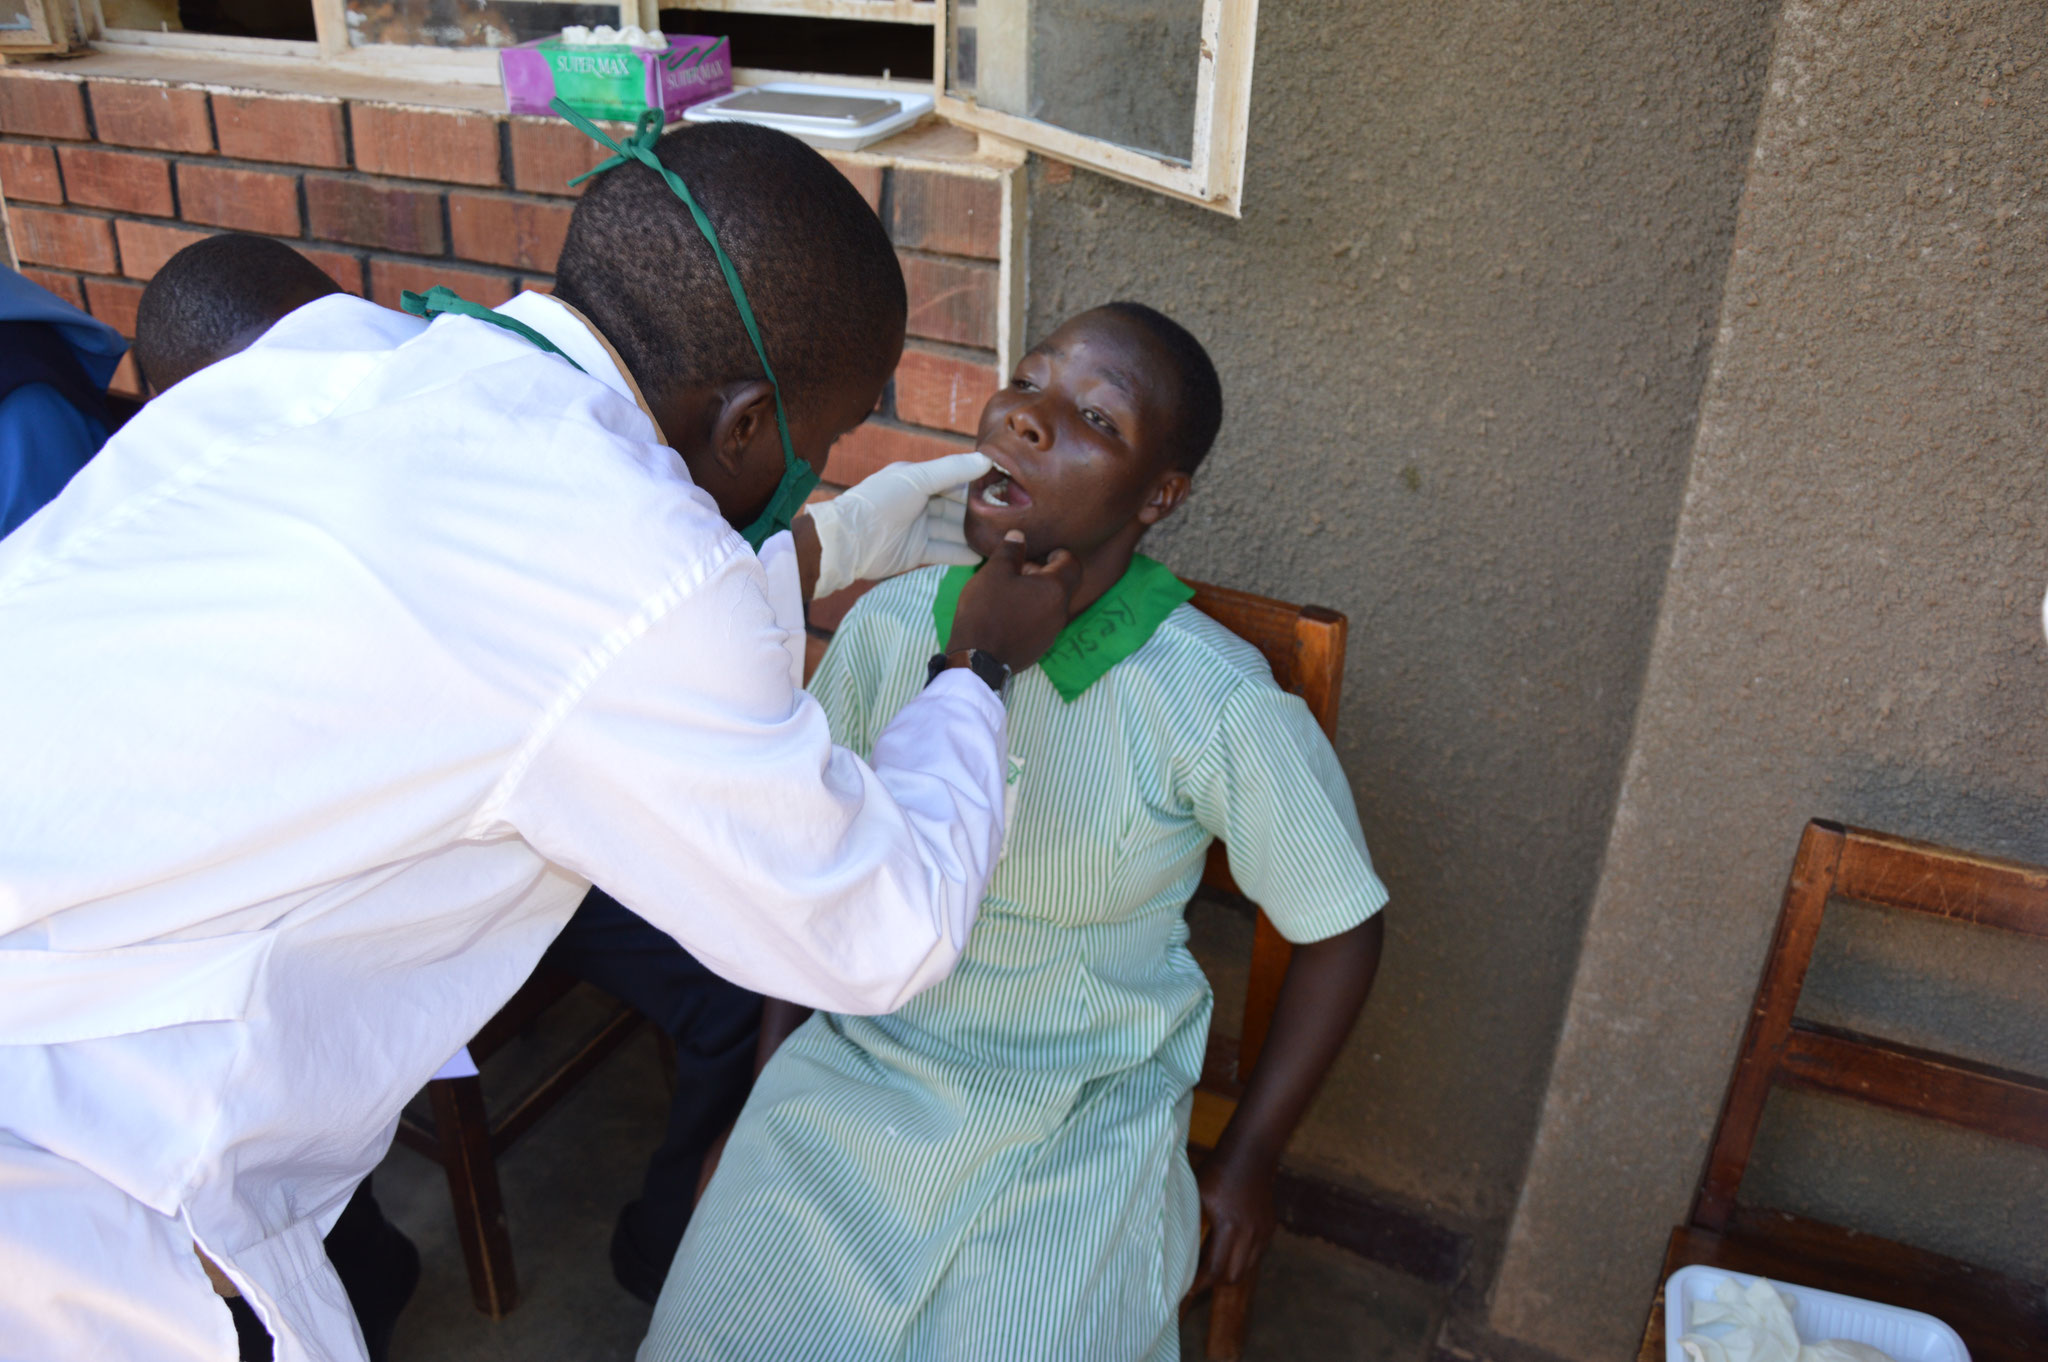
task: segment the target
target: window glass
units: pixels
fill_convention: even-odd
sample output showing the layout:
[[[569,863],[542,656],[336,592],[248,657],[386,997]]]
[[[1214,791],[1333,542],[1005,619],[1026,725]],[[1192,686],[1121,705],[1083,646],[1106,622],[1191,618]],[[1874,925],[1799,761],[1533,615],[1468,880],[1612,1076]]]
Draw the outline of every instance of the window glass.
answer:
[[[933,71],[933,34],[928,25],[742,13],[665,7],[660,14],[664,31],[730,38],[735,66],[783,71],[896,78],[930,81]]]
[[[1186,164],[1192,156],[1204,0],[950,0],[948,93],[990,110],[1034,119],[1069,131]]]
[[[619,3],[575,3],[562,0],[347,0],[346,19],[351,46],[382,44],[451,47],[503,47],[554,35],[567,26],[619,25],[622,14]]]
[[[312,0],[102,0],[102,19],[110,29],[136,29],[154,32],[186,32],[257,38],[311,41],[316,37]]]

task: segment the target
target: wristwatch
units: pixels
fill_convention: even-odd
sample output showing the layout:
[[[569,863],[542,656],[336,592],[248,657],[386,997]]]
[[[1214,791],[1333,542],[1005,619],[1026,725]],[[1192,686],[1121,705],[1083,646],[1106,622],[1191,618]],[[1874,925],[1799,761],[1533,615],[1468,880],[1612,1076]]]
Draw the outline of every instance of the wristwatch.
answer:
[[[943,672],[962,663],[1000,697],[1004,697],[1011,675],[1011,668],[988,652],[975,648],[935,654],[928,663],[927,686]]]

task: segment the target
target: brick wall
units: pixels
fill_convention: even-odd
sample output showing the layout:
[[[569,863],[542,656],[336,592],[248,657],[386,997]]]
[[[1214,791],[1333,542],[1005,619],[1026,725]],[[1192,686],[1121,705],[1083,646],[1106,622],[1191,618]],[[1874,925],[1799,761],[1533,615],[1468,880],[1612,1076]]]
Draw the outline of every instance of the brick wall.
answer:
[[[574,201],[564,182],[602,159],[601,149],[559,121],[420,109],[364,101],[220,91],[64,75],[61,70],[30,67],[0,73],[0,181],[24,274],[131,336],[141,286],[175,250],[211,232],[232,228],[289,242],[351,292],[395,308],[400,291],[444,283],[476,302],[499,304],[523,287],[547,288]],[[910,295],[907,352],[877,414],[835,447],[826,478],[842,486],[895,459],[928,457],[966,447],[982,403],[996,385],[1000,188],[994,181],[926,169],[844,164],[840,167],[879,213],[900,251]],[[114,387],[143,395],[144,379],[126,359]]]

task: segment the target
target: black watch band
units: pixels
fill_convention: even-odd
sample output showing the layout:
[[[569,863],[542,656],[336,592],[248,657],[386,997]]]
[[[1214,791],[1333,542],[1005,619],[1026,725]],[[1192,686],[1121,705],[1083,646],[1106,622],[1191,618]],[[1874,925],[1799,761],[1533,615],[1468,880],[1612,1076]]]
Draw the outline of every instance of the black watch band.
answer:
[[[933,655],[928,664],[927,686],[942,673],[954,666],[955,660],[964,656],[966,669],[971,671],[999,696],[1004,696],[1011,674],[1009,666],[986,651],[979,649],[965,649]]]

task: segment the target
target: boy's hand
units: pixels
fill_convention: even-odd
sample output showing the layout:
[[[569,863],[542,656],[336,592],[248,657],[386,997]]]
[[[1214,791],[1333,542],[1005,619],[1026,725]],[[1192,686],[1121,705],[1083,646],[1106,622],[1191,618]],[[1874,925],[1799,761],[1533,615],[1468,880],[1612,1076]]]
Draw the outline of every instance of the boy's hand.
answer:
[[[1277,1167],[1252,1158],[1234,1158],[1219,1152],[1205,1161],[1197,1178],[1206,1231],[1191,1295],[1213,1286],[1237,1284],[1251,1277],[1278,1224],[1273,1194]]]
[[[1034,665],[1050,647],[1071,617],[1071,601],[1083,575],[1080,561],[1067,549],[1057,549],[1040,565],[1025,558],[1022,532],[1014,530],[962,589],[946,651],[974,648],[987,652],[1017,672]]]

